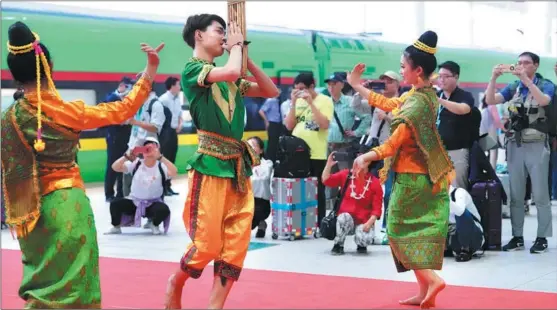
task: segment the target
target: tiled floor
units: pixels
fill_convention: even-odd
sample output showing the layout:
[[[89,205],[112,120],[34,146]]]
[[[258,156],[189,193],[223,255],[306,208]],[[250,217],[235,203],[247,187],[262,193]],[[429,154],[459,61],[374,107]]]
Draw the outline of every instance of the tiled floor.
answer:
[[[405,281],[415,281],[412,273],[397,274],[395,269],[388,246],[372,246],[368,255],[356,255],[353,240],[349,238],[346,244],[347,255],[341,256],[332,256],[328,253],[332,246],[331,242],[324,239],[312,239],[293,241],[272,240],[269,232],[265,239],[253,239],[245,263],[245,268],[281,271]],[[549,252],[538,255],[531,255],[528,250],[510,253],[502,252],[487,252],[484,257],[465,263],[458,263],[451,259],[446,259],[441,274],[449,284],[482,287],[499,288],[557,293],[557,243],[555,238],[549,238]],[[180,196],[175,196],[168,199],[173,215],[168,235],[152,236],[149,231],[137,228],[123,228],[123,235],[103,235],[110,227],[110,218],[108,204],[104,202],[102,186],[89,187],[88,192],[95,214],[101,256],[123,258],[165,261],[178,263],[189,239],[182,223],[182,210],[187,189],[185,179],[174,180],[174,189],[180,192]],[[536,208],[531,206],[531,214],[526,217],[525,226],[525,236],[528,249],[536,236]],[[8,231],[2,230],[2,248],[11,249],[18,249],[18,243],[13,239]],[[510,238],[510,220],[506,219],[503,223],[503,243]],[[553,205],[553,225],[557,227],[557,205]],[[277,246],[269,246],[260,243],[269,243]]]

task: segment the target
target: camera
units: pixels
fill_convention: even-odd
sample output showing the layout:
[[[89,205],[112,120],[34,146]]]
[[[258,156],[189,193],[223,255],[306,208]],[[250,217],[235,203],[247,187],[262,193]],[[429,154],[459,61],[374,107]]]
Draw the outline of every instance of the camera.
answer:
[[[343,167],[347,165],[351,168],[354,161],[359,155],[369,152],[373,148],[379,146],[379,142],[377,138],[373,138],[369,139],[368,135],[364,135],[359,142],[355,141],[349,146],[340,150],[335,152],[333,156],[333,160],[343,164]],[[382,161],[375,161],[369,164],[369,172],[376,174],[383,166]]]
[[[384,82],[376,81],[372,81],[370,80],[364,84],[364,88],[365,87],[376,92],[380,92],[384,90],[385,88],[385,84]]]
[[[510,118],[510,122],[505,123],[504,127],[507,131],[511,130],[515,132],[520,132],[525,129],[529,127],[529,119],[527,115],[522,111],[517,112],[519,113],[513,113]]]

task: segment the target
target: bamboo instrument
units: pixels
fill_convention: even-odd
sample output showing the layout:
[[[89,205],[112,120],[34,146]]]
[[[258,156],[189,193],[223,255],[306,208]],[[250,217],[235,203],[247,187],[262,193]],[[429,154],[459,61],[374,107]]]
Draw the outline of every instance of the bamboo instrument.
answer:
[[[244,42],[248,41],[247,40],[247,30],[246,19],[245,0],[227,0],[228,4],[228,20],[230,23],[235,22],[237,23],[244,37]],[[248,45],[244,43],[242,50],[242,63],[241,76],[245,78],[247,74]]]

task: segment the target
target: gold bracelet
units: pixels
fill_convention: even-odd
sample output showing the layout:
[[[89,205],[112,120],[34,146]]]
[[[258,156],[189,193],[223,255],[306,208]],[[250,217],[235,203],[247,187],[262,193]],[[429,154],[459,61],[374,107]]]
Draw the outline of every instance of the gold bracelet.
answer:
[[[154,80],[152,78],[145,70],[142,74],[142,78],[143,78],[151,82]]]

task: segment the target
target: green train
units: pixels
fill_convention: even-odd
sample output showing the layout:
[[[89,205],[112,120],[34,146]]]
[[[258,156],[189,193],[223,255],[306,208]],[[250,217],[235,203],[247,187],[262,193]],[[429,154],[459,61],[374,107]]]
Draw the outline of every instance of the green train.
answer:
[[[123,76],[134,77],[144,66],[145,56],[139,49],[139,42],[147,42],[153,45],[165,42],[160,69],[156,81],[162,82],[169,76],[179,77],[184,64],[193,51],[181,39],[182,24],[165,22],[119,18],[13,7],[3,7],[2,12],[2,35],[6,39],[8,26],[18,20],[23,21],[40,34],[41,38],[51,49],[54,63],[54,80],[61,95],[65,100],[82,99],[93,105],[103,101],[108,93],[113,91]],[[320,87],[324,87],[323,80],[333,72],[350,70],[358,61],[368,64],[364,78],[374,79],[387,70],[398,70],[400,54],[405,45],[381,41],[368,36],[352,36],[309,30],[297,30],[274,27],[249,27],[247,36],[251,42],[249,52],[252,59],[259,64],[283,91],[284,97],[298,72],[313,71]],[[441,48],[437,56],[439,61],[455,60],[462,66],[461,87],[474,93],[478,101],[495,64],[502,63],[515,63],[518,55],[484,50]],[[104,133],[100,130],[92,130],[81,133],[81,147],[78,158],[85,182],[103,182],[106,163],[106,145],[104,141]],[[187,101],[183,105],[186,124],[179,138],[179,150],[177,166],[182,174],[185,162],[196,148],[197,141],[194,128],[189,117]],[[265,138],[264,125],[257,113],[259,106],[263,103],[263,98],[246,98],[246,136],[256,135]],[[1,66],[2,110],[11,103],[15,88],[4,57]],[[552,68],[557,59],[543,58],[539,73],[545,76],[553,76]],[[164,92],[164,84],[158,83],[154,87],[159,94]],[[512,76],[503,76],[501,83],[512,81]],[[216,64],[223,64],[227,58],[221,58]],[[3,43],[3,56],[8,52]]]

